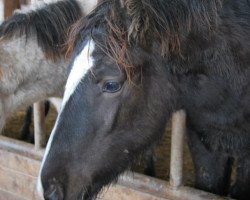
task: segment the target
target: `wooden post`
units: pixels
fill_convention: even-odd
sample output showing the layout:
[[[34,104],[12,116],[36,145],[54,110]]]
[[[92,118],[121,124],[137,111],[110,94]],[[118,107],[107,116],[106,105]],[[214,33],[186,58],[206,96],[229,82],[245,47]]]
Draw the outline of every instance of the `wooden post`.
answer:
[[[20,4],[19,0],[4,0],[4,18],[6,18],[12,15],[13,11],[20,8]]]
[[[31,0],[18,0],[20,1],[20,5],[25,5],[30,4]]]
[[[40,150],[41,148],[45,147],[46,141],[45,124],[45,109],[44,102],[42,101],[40,102],[38,102],[34,103],[34,126],[35,148],[36,150]]]
[[[14,10],[18,9],[22,6],[20,5],[25,5],[29,4],[31,0],[4,0],[4,18],[6,18],[12,15]]]
[[[172,117],[172,130],[171,147],[171,151],[170,172],[170,184],[173,189],[177,189],[182,185],[183,179],[183,152],[184,138],[186,126],[186,115],[184,110],[180,110],[180,111],[175,112]]]

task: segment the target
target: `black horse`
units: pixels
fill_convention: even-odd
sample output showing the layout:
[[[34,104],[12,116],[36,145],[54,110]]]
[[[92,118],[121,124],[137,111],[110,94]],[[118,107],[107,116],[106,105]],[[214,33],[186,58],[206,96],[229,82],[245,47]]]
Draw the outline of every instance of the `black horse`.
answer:
[[[185,109],[187,113],[188,138],[196,172],[196,187],[207,191],[240,199],[250,199],[250,80],[250,5],[249,0],[146,0],[105,0],[87,17],[77,22],[73,27],[69,41],[69,52],[74,49],[72,62],[64,96],[63,106],[47,146],[40,173],[38,188],[46,199],[92,199],[106,185],[112,182],[125,170],[153,143],[161,138],[166,122],[174,110]],[[230,185],[231,170],[234,159],[237,166],[237,175],[234,185]]]

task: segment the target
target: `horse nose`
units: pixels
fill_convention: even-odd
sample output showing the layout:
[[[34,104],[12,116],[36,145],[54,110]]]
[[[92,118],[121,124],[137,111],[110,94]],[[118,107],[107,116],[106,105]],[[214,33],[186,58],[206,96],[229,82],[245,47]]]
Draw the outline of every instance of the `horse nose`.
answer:
[[[44,192],[44,196],[45,200],[63,200],[64,196],[63,192],[63,188],[61,184],[57,181],[54,179],[51,181],[49,181],[47,189]]]

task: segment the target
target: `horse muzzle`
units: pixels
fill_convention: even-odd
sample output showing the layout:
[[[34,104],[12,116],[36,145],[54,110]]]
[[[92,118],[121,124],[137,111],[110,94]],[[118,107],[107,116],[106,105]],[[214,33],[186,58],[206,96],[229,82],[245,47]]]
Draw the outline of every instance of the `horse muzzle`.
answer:
[[[44,192],[44,196],[45,200],[63,200],[64,198],[64,196],[62,184],[61,184],[57,181],[54,179],[51,181],[49,181],[47,189]]]

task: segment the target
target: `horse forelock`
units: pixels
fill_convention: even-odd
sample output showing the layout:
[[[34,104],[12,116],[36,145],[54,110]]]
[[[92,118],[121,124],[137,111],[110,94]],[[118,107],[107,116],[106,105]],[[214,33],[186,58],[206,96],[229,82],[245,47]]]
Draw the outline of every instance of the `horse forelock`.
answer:
[[[65,48],[64,48],[68,30],[71,24],[77,21],[83,14],[80,6],[77,1],[73,0],[66,0],[46,5],[42,8],[25,13],[17,13],[12,16],[3,22],[0,27],[0,36],[1,42],[12,39],[14,37],[20,37],[25,35],[27,41],[30,38],[36,38],[38,44],[41,48],[45,54],[45,56],[49,59],[55,60],[65,54]]]
[[[102,48],[116,63],[124,68],[129,78],[133,72],[133,55],[131,55],[131,50],[134,46],[138,46],[147,51],[151,51],[153,43],[156,42],[160,47],[160,53],[162,56],[181,55],[181,46],[183,37],[187,36],[189,32],[194,31],[208,34],[216,28],[219,10],[222,5],[222,0],[198,0],[179,0],[175,1],[155,0],[105,0],[100,2],[96,9],[85,18],[80,19],[77,23],[72,26],[68,43],[68,53],[72,52],[77,42],[87,34],[91,35],[93,30],[104,28],[105,30],[103,44],[96,42],[96,45]]]

